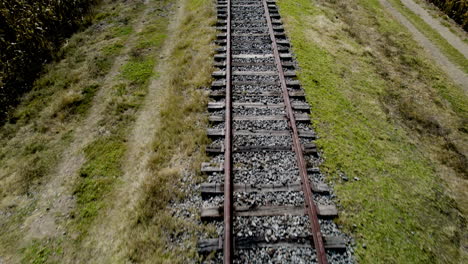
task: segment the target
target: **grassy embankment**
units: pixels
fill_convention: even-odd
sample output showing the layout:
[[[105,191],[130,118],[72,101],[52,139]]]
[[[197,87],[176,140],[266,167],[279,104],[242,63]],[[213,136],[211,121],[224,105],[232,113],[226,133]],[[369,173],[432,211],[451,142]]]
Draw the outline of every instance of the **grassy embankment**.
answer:
[[[146,8],[142,1],[104,1],[96,10],[92,25],[87,29],[73,36],[58,54],[59,61],[48,64],[41,77],[35,82],[33,90],[25,95],[9,122],[1,128],[0,171],[1,224],[0,255],[6,261],[32,263],[66,262],[63,254],[79,255],[80,242],[87,234],[87,230],[100,210],[106,205],[104,198],[118,180],[120,173],[120,160],[126,149],[125,142],[126,134],[133,121],[146,90],[149,79],[153,76],[156,54],[164,39],[168,19],[165,7],[169,2],[151,1],[149,5],[154,8],[150,22],[145,24],[140,34],[134,31]],[[74,140],[87,136],[73,134],[90,115],[90,109],[105,103],[105,112],[97,114],[99,134],[84,150],[86,160],[78,175],[69,175],[68,189],[76,202],[73,210],[65,215],[56,214],[55,222],[68,232],[37,238],[31,237],[30,230],[21,228],[25,220],[36,211],[49,210],[49,208],[37,208],[42,192],[54,191],[45,189],[50,181],[54,180],[57,164],[65,157],[61,156]],[[94,97],[102,92],[104,101],[96,101]],[[118,57],[124,66],[114,65]]]
[[[458,24],[445,13],[443,11],[433,4],[429,3],[429,1],[427,0],[415,0],[413,1],[417,3],[423,8],[434,18],[439,20],[440,21],[442,25],[449,29],[450,31],[456,35],[466,43],[468,43],[468,37],[466,31]]]
[[[154,154],[151,159],[151,168],[153,175],[145,180],[140,191],[142,195],[135,209],[135,214],[130,216],[130,224],[128,228],[128,240],[124,249],[130,261],[145,263],[186,263],[192,261],[197,256],[196,243],[199,232],[204,228],[193,218],[178,217],[170,208],[173,202],[181,202],[191,190],[186,189],[193,183],[201,180],[200,173],[200,163],[206,159],[204,149],[208,141],[205,130],[207,125],[206,106],[208,100],[206,87],[210,86],[214,48],[213,42],[215,35],[214,25],[216,21],[214,3],[210,0],[185,0],[179,26],[174,32],[173,47],[167,60],[168,64],[161,83],[163,91],[163,99],[160,108],[160,123],[155,131]],[[199,208],[195,208],[190,213],[197,215]]]
[[[324,154],[325,160],[322,168],[333,185],[341,206],[339,221],[356,240],[356,256],[361,263],[460,263],[466,260],[466,218],[468,210],[466,158],[467,148],[467,98],[461,89],[453,84],[427,57],[404,27],[389,18],[377,0],[321,1],[298,0],[294,1],[280,0],[278,5],[300,67],[299,77],[312,107],[311,118],[320,138],[317,142]]]
[[[422,19],[405,6],[400,0],[388,0],[393,6],[409,20],[410,20],[413,25],[439,48],[445,56],[462,70],[466,73],[468,73],[468,60],[456,49],[451,45],[435,30]]]

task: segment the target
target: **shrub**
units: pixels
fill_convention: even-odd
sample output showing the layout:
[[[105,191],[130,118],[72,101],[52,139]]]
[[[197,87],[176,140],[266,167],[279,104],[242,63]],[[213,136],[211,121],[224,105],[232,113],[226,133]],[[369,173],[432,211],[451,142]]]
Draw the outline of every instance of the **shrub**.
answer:
[[[465,31],[468,31],[468,1],[466,0],[426,0],[432,3],[438,7],[451,18],[455,20],[456,22],[462,26]]]
[[[8,107],[12,106],[20,95],[28,90],[45,62],[51,59],[54,51],[59,47],[63,40],[87,22],[86,16],[91,6],[99,0],[44,0],[40,1],[32,0],[2,0],[0,4],[0,121],[4,118]]]

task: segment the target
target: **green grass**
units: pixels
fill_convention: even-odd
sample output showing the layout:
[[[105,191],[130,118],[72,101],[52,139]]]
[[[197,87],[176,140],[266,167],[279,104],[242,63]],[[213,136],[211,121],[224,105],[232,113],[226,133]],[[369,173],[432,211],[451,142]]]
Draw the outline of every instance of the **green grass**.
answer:
[[[20,263],[27,264],[35,264],[56,263],[60,263],[59,256],[63,253],[62,249],[57,241],[37,240],[33,240],[30,245],[22,249],[24,257]]]
[[[80,170],[80,179],[79,184],[75,187],[74,194],[77,200],[78,210],[75,220],[79,226],[80,236],[87,236],[87,229],[92,220],[98,215],[99,211],[105,204],[103,197],[107,194],[122,172],[120,167],[121,161],[126,149],[126,147],[121,137],[114,136],[104,138],[100,138],[85,148],[85,152],[87,161]]]
[[[134,84],[144,84],[153,74],[153,70],[155,63],[153,57],[148,59],[133,59],[123,66],[122,71],[122,77],[130,81]]]
[[[447,196],[450,192],[443,180],[446,175],[440,173],[441,168],[454,171],[459,169],[458,164],[444,164],[443,150],[449,152],[443,145],[455,138],[466,139],[466,134],[457,132],[466,114],[466,96],[423,56],[408,32],[398,24],[386,17],[377,1],[320,1],[320,6],[314,1],[303,0],[291,1],[280,0],[278,5],[300,67],[299,78],[312,108],[311,118],[318,135],[317,145],[323,150],[325,161],[321,167],[333,185],[341,206],[338,221],[357,240],[356,257],[360,263],[456,263],[463,258],[459,250],[465,224],[455,201]],[[460,157],[455,154],[449,158],[455,160]],[[345,175],[350,181],[342,180]]]
[[[187,0],[184,4],[181,24],[174,33],[173,49],[168,59],[167,70],[162,73],[161,96],[161,102],[159,116],[160,123],[155,132],[154,153],[151,160],[152,177],[145,179],[141,189],[142,197],[135,210],[135,214],[131,216],[126,252],[127,261],[146,263],[185,263],[198,259],[196,248],[197,233],[204,228],[195,223],[183,218],[174,216],[168,207],[170,203],[184,198],[186,194],[182,180],[185,170],[199,173],[201,163],[205,158],[203,149],[208,142],[205,131],[206,121],[204,114],[208,100],[203,88],[209,85],[211,80],[213,47],[215,15],[213,2],[208,0]],[[173,238],[186,237],[182,243],[173,244]]]
[[[468,73],[468,60],[455,48],[451,45],[434,29],[429,25],[421,18],[409,9],[399,0],[389,0],[396,9],[400,12],[421,32],[437,46],[447,57],[452,62],[460,67],[460,69],[466,73]]]
[[[118,42],[118,43],[111,44],[107,46],[105,46],[102,50],[104,55],[109,56],[116,55],[120,54],[120,53],[124,47],[124,46],[122,43]]]
[[[120,37],[130,35],[133,31],[133,27],[129,25],[125,26],[120,25],[114,28],[113,36],[116,37]]]
[[[25,226],[24,221],[33,213],[43,187],[48,183],[64,153],[76,136],[74,132],[88,114],[94,99],[117,57],[122,52],[124,43],[128,39],[128,35],[120,37],[109,37],[109,31],[116,25],[121,25],[129,15],[137,17],[133,11],[138,12],[143,10],[138,3],[130,4],[123,1],[105,1],[95,9],[97,15],[112,12],[112,14],[99,18],[102,28],[90,27],[72,36],[54,57],[55,60],[45,66],[42,75],[35,81],[33,89],[24,96],[7,123],[0,127],[0,201],[0,211],[9,210],[9,216],[2,217],[2,230],[0,230],[0,255],[17,263],[24,258],[27,263],[47,258],[50,260],[47,247],[50,243],[45,240],[44,249],[31,242],[25,234],[28,230],[20,227]],[[80,191],[92,188],[98,185],[91,182],[83,185]],[[138,90],[135,96],[140,98],[142,93]],[[91,199],[83,194],[82,200]],[[19,252],[25,244],[27,249]],[[129,26],[135,21],[127,21]],[[129,109],[129,105],[120,109]],[[131,107],[139,104],[134,103]]]
[[[91,249],[83,243],[89,235],[91,238],[94,234],[89,233],[90,227],[102,224],[97,221],[99,215],[103,215],[108,208],[113,191],[119,184],[123,173],[122,166],[123,160],[128,149],[127,141],[128,135],[132,129],[139,109],[147,92],[150,81],[155,75],[154,69],[158,61],[157,57],[166,36],[167,26],[167,17],[162,15],[161,10],[151,15],[152,19],[145,23],[140,34],[133,33],[129,37],[133,47],[129,49],[127,62],[121,67],[111,87],[111,92],[105,103],[106,107],[105,114],[99,122],[101,129],[105,131],[89,144],[84,150],[86,157],[86,161],[80,169],[80,178],[74,187],[74,193],[77,198],[77,205],[74,214],[75,218],[71,222],[70,229],[80,234],[74,242],[78,244],[76,248],[81,247],[82,255],[76,257],[84,261],[88,258],[93,258]],[[139,49],[141,43],[146,42],[149,34],[158,36],[159,41],[150,43]],[[166,7],[171,1],[153,2],[158,10]],[[110,46],[109,50],[113,52],[116,47]],[[155,25],[166,25],[165,27],[155,27]]]

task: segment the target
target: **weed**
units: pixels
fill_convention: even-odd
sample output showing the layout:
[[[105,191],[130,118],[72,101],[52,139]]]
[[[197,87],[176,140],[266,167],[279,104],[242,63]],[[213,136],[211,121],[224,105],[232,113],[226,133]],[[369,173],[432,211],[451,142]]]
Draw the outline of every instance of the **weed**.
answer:
[[[24,254],[25,256],[22,262],[25,263],[41,264],[46,263],[49,257],[52,253],[51,249],[47,248],[49,247],[44,246],[39,242],[34,240],[33,244],[24,250]]]
[[[106,46],[102,49],[103,53],[105,56],[114,55],[119,55],[123,48],[124,47],[122,43],[116,43]]]
[[[60,246],[60,242],[56,240],[33,240],[28,246],[22,249],[23,253],[23,258],[21,263],[28,264],[35,264],[56,263],[60,263],[57,260],[60,255],[62,255],[62,249]]]
[[[150,58],[148,59],[140,60],[138,59],[129,61],[128,63],[123,66],[122,71],[122,77],[130,81],[134,84],[138,84],[140,85],[146,83],[152,75],[154,66],[155,65],[154,58]]]
[[[121,37],[129,35],[133,32],[133,27],[131,26],[124,26],[120,25],[114,28],[114,30],[113,37],[118,38],[116,37]]]

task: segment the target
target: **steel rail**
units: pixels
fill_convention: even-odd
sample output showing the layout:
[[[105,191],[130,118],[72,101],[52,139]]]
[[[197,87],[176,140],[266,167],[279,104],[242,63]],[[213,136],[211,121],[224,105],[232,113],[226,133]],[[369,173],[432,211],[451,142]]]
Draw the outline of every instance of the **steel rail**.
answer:
[[[233,188],[232,183],[232,118],[232,112],[231,69],[231,0],[227,0],[227,4],[226,47],[226,86],[225,109],[226,113],[225,116],[225,136],[224,175],[225,173],[224,182],[224,256],[224,264],[231,264],[233,259],[233,247],[232,230],[233,226],[232,207]]]
[[[271,40],[275,61],[279,75],[280,82],[289,125],[292,131],[293,145],[299,169],[302,185],[307,213],[311,223],[311,228],[314,246],[316,250],[318,263],[320,264],[324,264],[328,263],[317,214],[317,208],[313,199],[312,191],[308,177],[306,163],[304,158],[293,111],[289,96],[283,69],[282,66],[277,44],[268,7],[266,0],[262,0],[267,21],[269,33]]]

